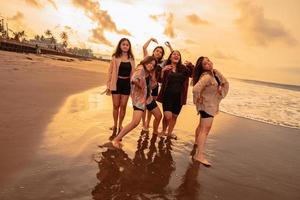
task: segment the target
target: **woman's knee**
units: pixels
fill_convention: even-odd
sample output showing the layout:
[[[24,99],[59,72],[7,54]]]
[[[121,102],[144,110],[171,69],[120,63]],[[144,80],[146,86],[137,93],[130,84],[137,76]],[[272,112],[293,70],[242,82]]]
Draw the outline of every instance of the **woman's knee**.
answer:
[[[172,118],[172,114],[164,114],[164,118],[166,121],[170,121]]]
[[[120,105],[121,112],[122,111],[126,111],[126,109],[127,105]]]
[[[120,105],[118,104],[113,104],[113,108],[114,110],[118,110],[120,107]]]

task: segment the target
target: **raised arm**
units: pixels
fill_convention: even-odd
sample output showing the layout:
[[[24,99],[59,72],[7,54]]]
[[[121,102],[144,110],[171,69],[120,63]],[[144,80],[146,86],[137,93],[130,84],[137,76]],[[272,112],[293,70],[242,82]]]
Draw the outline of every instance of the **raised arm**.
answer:
[[[154,38],[150,38],[143,46],[143,51],[144,57],[148,56],[148,52],[147,49],[151,41],[154,41],[152,42],[158,43],[156,39]]]
[[[186,61],[185,60],[184,65],[186,68],[186,72],[187,76],[192,77],[194,68],[194,66],[190,61]]]
[[[170,43],[171,42],[166,41],[165,44],[169,49],[171,53],[173,50],[173,49]]]

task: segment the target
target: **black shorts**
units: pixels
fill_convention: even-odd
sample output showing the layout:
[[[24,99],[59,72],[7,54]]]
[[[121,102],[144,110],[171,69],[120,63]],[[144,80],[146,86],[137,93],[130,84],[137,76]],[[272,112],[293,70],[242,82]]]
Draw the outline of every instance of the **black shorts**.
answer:
[[[174,114],[179,115],[180,112],[182,107],[181,102],[181,97],[180,93],[176,94],[171,94],[165,93],[162,104],[163,106],[163,111],[169,111],[173,113]]]
[[[157,104],[155,100],[152,100],[152,102],[150,104],[146,105],[146,109],[150,111],[151,111],[157,107]],[[133,106],[134,111],[135,110],[139,110],[144,112],[144,110],[139,108],[135,106]]]
[[[200,110],[199,113],[201,118],[212,118],[215,117],[202,110]]]
[[[159,87],[157,84],[157,88],[156,86],[153,90],[152,88],[151,96],[155,97],[158,96]]]
[[[112,94],[119,94],[126,95],[130,95],[131,86],[130,83],[130,78],[126,79],[124,79],[118,78],[117,83],[117,89],[116,91],[112,91]]]

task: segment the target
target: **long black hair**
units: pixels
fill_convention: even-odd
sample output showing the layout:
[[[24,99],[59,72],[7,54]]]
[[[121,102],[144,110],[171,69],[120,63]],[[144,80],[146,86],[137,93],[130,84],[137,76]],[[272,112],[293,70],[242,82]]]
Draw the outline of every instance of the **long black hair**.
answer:
[[[158,46],[154,48],[152,56],[153,56],[155,50],[160,48],[162,50],[162,54],[161,59],[160,57],[157,61],[159,62],[157,63],[161,63],[161,62],[164,56],[165,52],[163,47],[162,46]]]
[[[181,53],[177,50],[173,50],[170,54],[167,60],[165,65],[170,65],[171,63],[171,57],[174,52],[178,52],[180,56],[179,62],[176,64],[176,70],[177,72],[181,72],[185,71],[186,68],[185,67],[182,63],[182,58]]]
[[[193,82],[192,82],[194,86],[197,83],[201,76],[204,71],[203,66],[203,64],[202,64],[205,57],[203,56],[202,56],[198,58],[196,64],[194,68],[193,76],[192,80],[193,78]]]
[[[127,41],[129,44],[129,48],[127,54],[129,59],[134,59],[134,56],[131,49],[131,44],[129,40],[130,39],[124,38],[122,38],[119,42],[117,46],[115,51],[112,56],[115,56],[117,58],[122,56],[122,52],[121,47],[122,42]]]

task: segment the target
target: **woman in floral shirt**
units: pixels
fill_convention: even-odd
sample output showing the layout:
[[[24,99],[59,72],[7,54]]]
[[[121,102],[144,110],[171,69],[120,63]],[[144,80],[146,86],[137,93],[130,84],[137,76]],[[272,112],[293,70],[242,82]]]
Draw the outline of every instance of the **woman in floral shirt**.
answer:
[[[121,141],[124,136],[129,132],[135,128],[139,123],[145,110],[146,109],[150,111],[155,117],[153,125],[153,134],[158,134],[158,126],[162,116],[161,112],[151,94],[151,89],[157,85],[156,80],[154,75],[153,77],[154,69],[156,63],[156,59],[152,56],[146,56],[136,68],[134,73],[131,79],[131,96],[134,110],[132,120],[129,124],[125,126],[112,142],[113,146],[120,148],[121,146]]]

